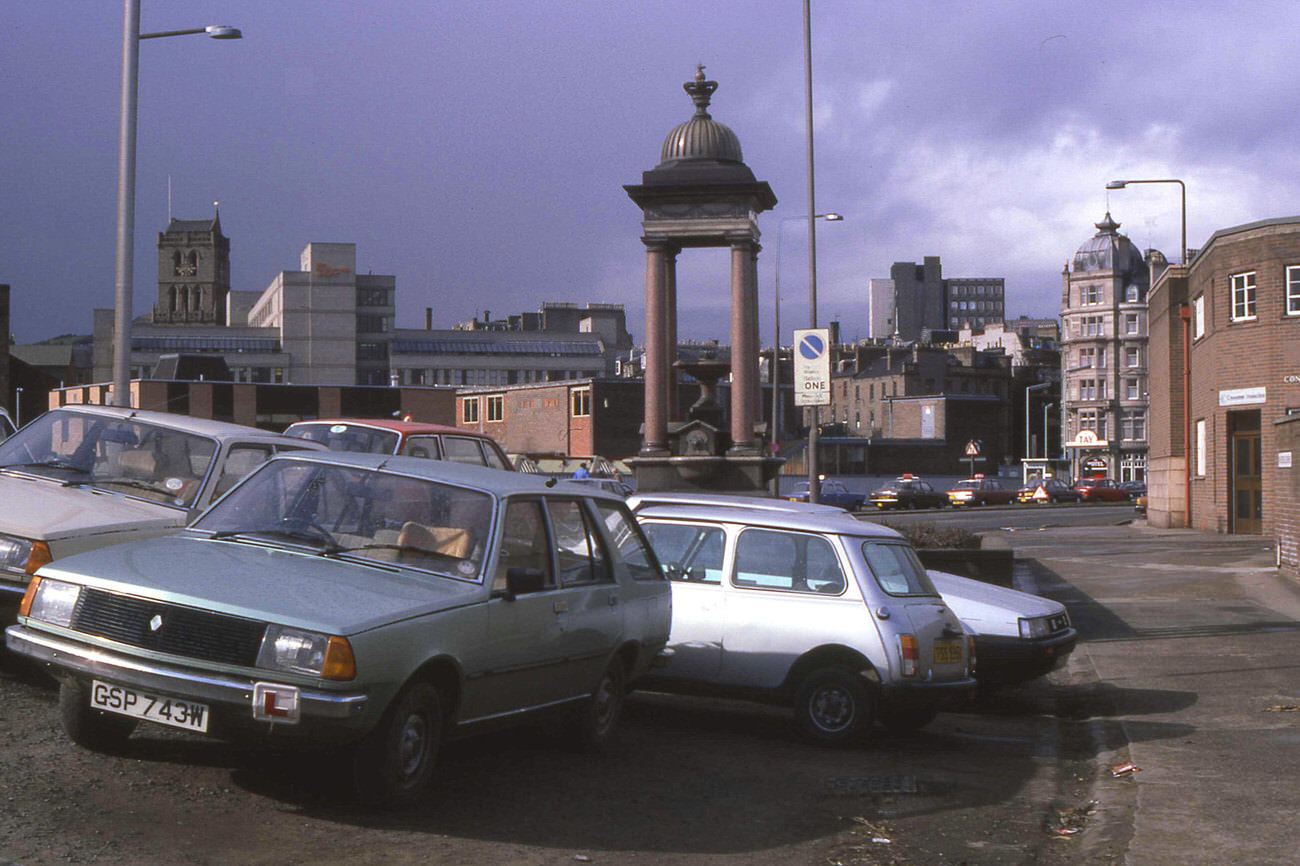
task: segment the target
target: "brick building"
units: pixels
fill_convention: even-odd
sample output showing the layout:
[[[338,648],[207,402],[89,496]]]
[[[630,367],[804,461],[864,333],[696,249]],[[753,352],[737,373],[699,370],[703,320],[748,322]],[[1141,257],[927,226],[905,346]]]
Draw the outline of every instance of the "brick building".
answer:
[[[1148,508],[1149,521],[1158,526],[1183,526],[1225,533],[1258,534],[1277,537],[1281,562],[1300,571],[1300,487],[1291,462],[1300,445],[1293,419],[1300,410],[1300,217],[1272,219],[1219,230],[1193,258],[1188,269],[1171,268],[1158,279],[1152,293],[1152,457],[1159,470],[1152,479]],[[1189,360],[1184,381],[1183,352]]]
[[[598,455],[610,459],[620,459],[635,455],[640,447],[640,428],[643,416],[644,384],[642,380],[589,378],[578,380],[487,388],[461,389],[457,395],[456,425],[489,435],[511,453],[537,457],[566,456],[589,457]]]

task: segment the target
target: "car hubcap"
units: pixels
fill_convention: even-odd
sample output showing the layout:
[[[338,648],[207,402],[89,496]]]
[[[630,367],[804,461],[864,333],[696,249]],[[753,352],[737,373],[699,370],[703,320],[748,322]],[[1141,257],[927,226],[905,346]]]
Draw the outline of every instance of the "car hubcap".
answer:
[[[855,711],[853,698],[848,691],[838,686],[825,686],[815,693],[810,702],[810,711],[811,719],[818,728],[830,732],[841,731],[852,723]]]
[[[612,679],[607,676],[602,678],[594,697],[594,719],[596,730],[603,731],[611,723],[616,707],[616,703]]]
[[[417,715],[411,715],[407,720],[401,732],[398,743],[398,765],[399,771],[404,778],[410,778],[418,772],[425,752],[427,729],[423,718]]]

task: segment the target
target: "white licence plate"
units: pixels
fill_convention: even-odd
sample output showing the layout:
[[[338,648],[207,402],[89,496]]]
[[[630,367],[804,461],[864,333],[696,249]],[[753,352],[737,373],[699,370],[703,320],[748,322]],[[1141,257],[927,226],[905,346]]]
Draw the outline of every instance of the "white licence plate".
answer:
[[[92,708],[206,734],[209,718],[209,707],[205,704],[175,699],[95,680],[92,684],[90,702]]]

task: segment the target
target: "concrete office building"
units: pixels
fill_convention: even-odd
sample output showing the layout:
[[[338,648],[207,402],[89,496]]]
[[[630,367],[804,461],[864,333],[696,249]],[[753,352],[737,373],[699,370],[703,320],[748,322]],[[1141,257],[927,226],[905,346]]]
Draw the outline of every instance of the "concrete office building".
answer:
[[[396,277],[358,273],[354,243],[309,243],[300,254],[298,270],[281,271],[261,293],[230,289],[229,246],[218,217],[205,221],[172,220],[158,238],[158,296],[151,315],[138,318],[132,325],[131,378],[151,378],[165,356],[183,354],[220,355],[235,382],[352,385],[483,385],[570,379],[613,374],[618,358],[633,347],[621,305],[545,303],[538,313],[526,313],[503,320],[463,323],[451,329],[432,329],[432,308],[426,308],[425,329],[395,329]],[[95,382],[112,378],[114,311],[94,311],[93,361]]]
[[[873,279],[868,282],[868,311],[867,334],[870,339],[896,338],[903,341],[924,340],[930,331],[980,327],[1001,322],[1005,319],[1005,279],[998,277],[943,278],[940,257],[924,257],[923,263],[894,262],[889,280]]]

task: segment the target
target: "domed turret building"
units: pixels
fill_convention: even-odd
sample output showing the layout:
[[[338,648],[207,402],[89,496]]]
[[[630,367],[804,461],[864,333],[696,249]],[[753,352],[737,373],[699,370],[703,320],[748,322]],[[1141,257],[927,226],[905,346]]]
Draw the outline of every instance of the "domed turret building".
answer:
[[[1147,302],[1152,264],[1163,270],[1165,257],[1154,249],[1144,256],[1107,212],[1102,221],[1095,224],[1098,232],[1078,249],[1071,264],[1067,264],[1062,274],[1062,391],[1061,424],[1063,443],[1073,476],[1104,475],[1124,481],[1145,481],[1148,449]]]

